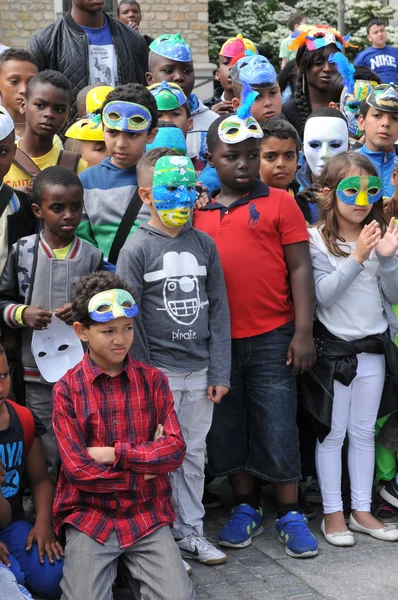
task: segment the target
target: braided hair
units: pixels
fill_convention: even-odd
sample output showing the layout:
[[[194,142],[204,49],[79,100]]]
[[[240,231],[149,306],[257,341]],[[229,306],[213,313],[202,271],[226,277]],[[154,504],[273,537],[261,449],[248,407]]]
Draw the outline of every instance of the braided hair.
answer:
[[[301,123],[300,128],[298,131],[301,139],[303,139],[304,128],[306,120],[312,112],[312,108],[310,98],[306,73],[312,68],[316,61],[323,58],[323,53],[325,46],[316,50],[308,50],[306,46],[304,45],[299,48],[296,56],[296,61],[298,74],[295,92],[295,102],[300,115]]]

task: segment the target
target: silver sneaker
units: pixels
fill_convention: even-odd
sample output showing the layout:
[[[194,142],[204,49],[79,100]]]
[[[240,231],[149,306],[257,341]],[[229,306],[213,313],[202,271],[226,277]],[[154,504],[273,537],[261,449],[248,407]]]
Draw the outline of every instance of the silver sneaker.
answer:
[[[203,564],[210,565],[215,565],[224,563],[227,559],[227,556],[213,545],[205,538],[193,533],[177,541],[176,542],[183,554],[183,558],[195,560]]]

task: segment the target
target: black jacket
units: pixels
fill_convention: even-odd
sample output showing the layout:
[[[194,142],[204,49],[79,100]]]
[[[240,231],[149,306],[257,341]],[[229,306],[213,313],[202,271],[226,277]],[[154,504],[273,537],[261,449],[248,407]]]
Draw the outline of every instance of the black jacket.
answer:
[[[335,336],[326,329],[318,320],[314,322],[314,340],[317,352],[317,360],[314,366],[307,372],[299,377],[298,382],[302,404],[312,417],[314,429],[321,443],[329,433],[331,429],[334,389],[334,379],[348,387],[357,374],[357,355],[363,352],[378,354],[384,354],[386,361],[386,374],[384,387],[378,413],[378,419],[398,410],[398,349],[387,334],[373,335],[356,341],[345,341]]]
[[[29,43],[28,49],[35,57],[39,71],[47,69],[53,69],[61,72],[68,78],[72,85],[73,91],[73,103],[70,116],[72,120],[76,112],[76,97],[79,91],[89,84],[89,58],[88,37],[82,29],[73,20],[69,11],[65,16],[33,35]],[[148,65],[148,49],[144,37],[132,29],[110,17],[104,13],[109,23],[117,58],[119,84],[134,83],[140,83],[145,85],[145,75]]]

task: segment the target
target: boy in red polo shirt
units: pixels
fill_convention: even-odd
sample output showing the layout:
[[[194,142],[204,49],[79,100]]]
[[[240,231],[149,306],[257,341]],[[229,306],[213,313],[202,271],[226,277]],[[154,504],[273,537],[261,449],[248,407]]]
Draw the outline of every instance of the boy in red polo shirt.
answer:
[[[108,272],[97,272],[80,279],[75,288],[72,300],[73,326],[78,337],[89,346],[80,364],[66,374],[54,387],[54,427],[62,462],[54,506],[54,524],[57,531],[64,529],[66,537],[65,562],[61,584],[62,600],[108,600],[111,596],[119,558],[123,561],[132,579],[139,581],[142,600],[193,600],[192,587],[170,530],[175,517],[172,506],[169,472],[181,466],[185,453],[185,445],[173,406],[173,399],[165,375],[158,370],[133,360],[128,353],[133,340],[133,319],[139,311],[127,285],[117,276]]]
[[[221,182],[221,189],[215,191],[211,203],[195,213],[194,225],[214,238],[219,253],[226,281],[231,317],[232,345],[231,387],[223,402],[215,407],[212,427],[208,436],[209,472],[213,476],[229,475],[236,501],[231,518],[218,535],[220,545],[237,548],[251,544],[252,537],[263,532],[261,494],[255,489],[255,477],[274,483],[277,500],[277,514],[276,529],[288,555],[299,558],[313,556],[318,552],[316,540],[308,528],[307,519],[298,512],[297,484],[300,479],[300,465],[298,435],[296,423],[296,375],[304,372],[314,364],[316,356],[312,335],[313,281],[305,221],[294,199],[285,191],[269,187],[257,179],[260,165],[259,140],[263,135],[260,127],[250,114],[247,97],[237,114],[217,119],[210,127],[208,133],[209,164],[215,167]]]

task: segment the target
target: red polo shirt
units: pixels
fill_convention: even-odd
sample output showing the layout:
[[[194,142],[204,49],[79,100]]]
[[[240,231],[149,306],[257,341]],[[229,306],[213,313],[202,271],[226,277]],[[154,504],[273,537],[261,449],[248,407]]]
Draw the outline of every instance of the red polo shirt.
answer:
[[[270,187],[260,181],[256,180],[247,194],[227,207],[217,203],[216,196],[209,205],[194,213],[194,226],[210,235],[215,241],[220,257],[226,282],[231,318],[231,326],[232,338],[241,338],[254,336],[273,330],[294,319],[294,312],[283,246],[301,242],[308,242],[308,234],[304,218],[294,198],[286,191]]]

